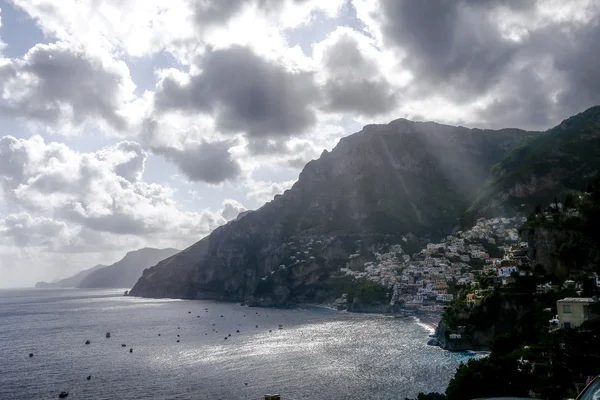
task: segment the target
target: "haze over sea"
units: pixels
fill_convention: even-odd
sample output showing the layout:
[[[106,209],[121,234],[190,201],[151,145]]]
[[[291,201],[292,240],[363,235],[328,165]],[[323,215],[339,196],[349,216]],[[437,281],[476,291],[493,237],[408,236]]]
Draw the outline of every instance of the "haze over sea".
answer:
[[[382,316],[346,313],[317,307],[289,309],[251,308],[232,303],[201,301],[162,300],[122,297],[123,290],[31,289],[27,290],[0,290],[0,399],[56,399],[60,391],[69,391],[69,399],[257,399],[267,393],[280,393],[283,399],[402,399],[416,396],[419,391],[444,391],[460,362],[468,359],[470,354],[452,353],[426,345],[429,328],[417,322]],[[111,339],[105,338],[105,332],[111,332]]]

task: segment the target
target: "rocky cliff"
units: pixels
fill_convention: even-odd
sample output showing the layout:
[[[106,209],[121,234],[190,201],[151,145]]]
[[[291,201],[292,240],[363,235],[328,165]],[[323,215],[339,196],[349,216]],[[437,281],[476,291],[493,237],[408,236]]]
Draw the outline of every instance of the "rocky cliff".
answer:
[[[476,190],[484,181],[491,166],[499,161],[507,151],[526,143],[539,134],[513,129],[496,131],[447,126],[429,122],[418,123],[400,119],[385,125],[367,125],[362,131],[342,139],[331,152],[324,151],[320,158],[307,164],[292,188],[257,210],[216,229],[207,237],[178,254],[145,271],[129,294],[138,296],[188,298],[210,298],[273,304],[332,300],[347,289],[348,281],[338,270],[350,262],[350,256],[359,256],[367,260],[378,247],[400,243],[405,247],[421,238],[446,234],[458,225],[460,216],[475,197]]]
[[[143,270],[179,252],[179,250],[170,248],[164,249],[144,248],[139,250],[128,252],[123,259],[111,265],[100,268],[86,275],[79,283],[76,287],[81,288],[129,288],[133,286],[141,275]]]

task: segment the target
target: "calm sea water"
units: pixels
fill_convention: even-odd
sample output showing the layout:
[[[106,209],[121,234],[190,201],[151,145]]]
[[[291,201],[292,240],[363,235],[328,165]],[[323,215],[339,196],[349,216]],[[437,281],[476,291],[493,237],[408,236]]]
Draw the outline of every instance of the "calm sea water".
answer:
[[[61,391],[69,391],[68,399],[255,399],[269,393],[280,393],[284,400],[309,399],[401,399],[415,396],[420,391],[444,391],[459,362],[468,360],[469,355],[448,352],[426,345],[429,330],[423,324],[381,316],[354,314],[319,308],[281,309],[248,308],[237,304],[200,301],[157,300],[123,297],[122,290],[32,290],[0,290],[0,399],[56,399]],[[112,338],[104,338],[109,330]]]

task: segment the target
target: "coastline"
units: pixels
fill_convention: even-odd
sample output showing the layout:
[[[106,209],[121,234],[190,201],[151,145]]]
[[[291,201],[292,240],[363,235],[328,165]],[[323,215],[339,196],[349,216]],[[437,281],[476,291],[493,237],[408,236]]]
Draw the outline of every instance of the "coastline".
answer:
[[[434,331],[436,330],[441,319],[442,315],[441,313],[424,313],[416,316],[417,321],[428,326],[429,327]]]

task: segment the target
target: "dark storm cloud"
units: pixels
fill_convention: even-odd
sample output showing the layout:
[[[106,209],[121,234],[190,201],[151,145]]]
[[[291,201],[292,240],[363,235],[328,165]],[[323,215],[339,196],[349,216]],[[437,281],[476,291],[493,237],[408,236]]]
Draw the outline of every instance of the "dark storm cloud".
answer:
[[[356,78],[354,79],[343,79],[329,80],[323,88],[327,99],[326,110],[337,112],[353,112],[368,116],[372,116],[393,110],[397,105],[397,96],[394,90],[388,82],[384,80],[372,80]]]
[[[218,141],[214,142],[203,142],[194,147],[187,147],[182,150],[171,147],[157,147],[153,148],[154,152],[163,156],[178,166],[181,172],[187,176],[192,181],[200,181],[213,184],[217,184],[227,180],[233,180],[241,173],[241,169],[238,163],[232,157],[229,150],[233,143],[227,141]]]
[[[487,108],[480,113],[479,117],[491,127],[515,126],[527,129],[543,129],[548,128],[568,117],[600,103],[600,60],[597,56],[600,51],[600,24],[597,19],[588,24],[565,22],[551,24],[531,33],[528,41],[521,51],[519,63],[525,65],[520,68],[513,68],[504,76],[504,80],[497,92],[495,98]]]
[[[485,123],[487,127],[499,129],[509,127],[517,127],[525,129],[536,129],[548,127],[552,118],[555,107],[548,93],[550,89],[549,85],[537,72],[535,66],[529,66],[511,75],[506,85],[502,85],[502,90],[491,103],[476,115]]]
[[[59,122],[64,113],[64,107],[68,106],[72,111],[71,115],[73,124],[81,124],[91,117],[98,117],[103,119],[116,129],[124,129],[127,124],[123,117],[117,113],[120,103],[119,95],[124,78],[118,71],[106,69],[102,61],[94,58],[83,52],[70,48],[67,44],[59,42],[47,45],[37,45],[28,52],[23,60],[14,60],[0,68],[0,87],[4,88],[4,102],[0,102],[0,113],[10,116],[23,117],[51,123]]]
[[[156,94],[155,104],[158,111],[171,109],[192,112],[204,112],[214,116],[219,130],[225,133],[245,132],[251,137],[261,137],[288,136],[301,133],[316,122],[315,113],[311,106],[319,96],[311,73],[291,72],[261,58],[247,48],[236,46],[222,50],[210,51],[201,59],[202,74],[191,76],[190,82],[182,84],[171,77],[164,78]]]
[[[593,105],[600,105],[600,21],[597,17],[588,25],[571,25],[564,27],[563,32],[565,45],[558,49],[555,56],[554,67],[560,72],[567,83],[562,90],[558,93],[557,100],[559,108],[569,110],[571,114],[582,111]],[[557,35],[556,30],[547,34]]]
[[[489,20],[491,11],[496,5],[514,3],[512,2],[486,1],[481,3],[473,0],[469,1],[440,0],[424,1],[409,1],[381,0],[383,20],[382,32],[386,41],[403,49],[406,53],[406,65],[416,77],[419,82],[418,92],[425,94],[434,85],[443,85],[437,89],[442,90],[444,86],[452,86],[450,92],[456,100],[469,100],[467,96],[476,95],[490,87],[497,82],[518,50],[520,46],[501,37],[497,24]]]

